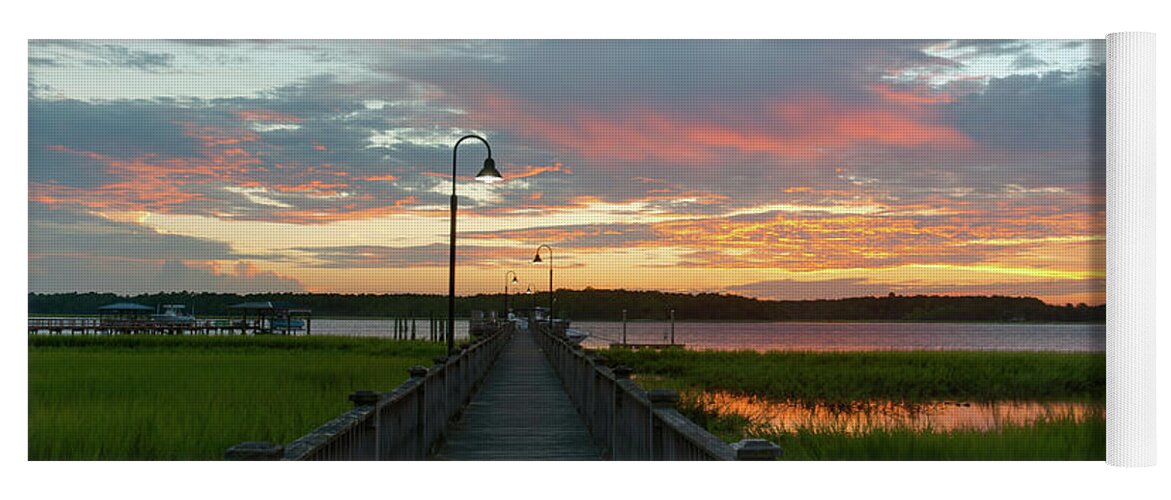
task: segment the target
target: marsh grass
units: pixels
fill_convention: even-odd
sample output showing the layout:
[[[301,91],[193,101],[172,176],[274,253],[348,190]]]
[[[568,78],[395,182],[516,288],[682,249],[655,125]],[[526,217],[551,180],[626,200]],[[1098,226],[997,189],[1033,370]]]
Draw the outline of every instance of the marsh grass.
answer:
[[[1058,414],[1045,416],[1031,423],[1020,425],[1008,425],[990,430],[950,430],[876,427],[862,432],[850,431],[844,428],[801,427],[782,429],[727,409],[712,406],[712,400],[701,393],[690,392],[682,395],[679,407],[681,413],[729,443],[745,438],[765,438],[777,444],[783,449],[782,460],[1043,460],[1105,460],[1105,410],[1086,415]]]
[[[848,404],[858,401],[886,400],[904,402],[920,402],[946,400],[979,401],[1031,400],[1037,401],[1058,400],[1105,401],[1105,353],[921,351],[837,352],[811,352],[695,351],[668,349],[660,351],[611,349],[602,351],[611,364],[622,364],[632,367],[640,383],[647,387],[667,387],[682,391],[692,389],[713,390],[785,400]]]
[[[1105,355],[1101,353],[1058,353],[903,351],[875,352],[722,352],[673,349],[657,351],[604,350],[609,363],[631,365],[641,386],[673,388],[681,392],[680,412],[729,443],[749,436],[769,439],[782,447],[784,460],[1105,460],[1105,410],[1079,416],[1056,413],[1026,424],[1005,425],[989,430],[951,430],[876,426],[861,432],[792,422],[785,429],[718,405],[710,394],[717,391],[806,404],[836,407],[845,412],[867,408],[858,402],[884,400],[910,405],[946,400],[982,402],[1009,401],[1078,401],[1105,408]]]
[[[121,336],[104,337],[30,336],[29,341],[29,460],[218,460],[226,448],[241,441],[260,440],[287,443],[353,407],[346,397],[356,389],[387,391],[405,380],[410,365],[431,365],[431,357],[442,353],[442,345],[368,338],[320,337],[199,337]]]

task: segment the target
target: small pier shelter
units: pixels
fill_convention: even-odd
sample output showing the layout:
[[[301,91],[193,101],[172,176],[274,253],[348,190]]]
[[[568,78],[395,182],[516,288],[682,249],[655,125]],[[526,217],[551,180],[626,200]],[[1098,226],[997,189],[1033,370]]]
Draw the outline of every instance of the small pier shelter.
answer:
[[[311,309],[296,304],[285,302],[262,301],[260,302],[249,302],[232,305],[228,308],[241,314],[240,318],[236,323],[256,334],[273,334],[278,333],[289,335],[304,330],[306,335],[311,334]]]

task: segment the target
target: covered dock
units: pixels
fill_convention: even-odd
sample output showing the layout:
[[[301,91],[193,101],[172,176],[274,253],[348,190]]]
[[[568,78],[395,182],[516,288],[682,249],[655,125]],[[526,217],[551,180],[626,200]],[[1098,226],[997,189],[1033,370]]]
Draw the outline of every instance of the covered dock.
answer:
[[[241,316],[237,323],[256,334],[273,334],[278,333],[290,335],[303,330],[307,336],[311,334],[312,311],[308,308],[300,305],[286,302],[260,301],[242,303],[229,306],[233,311],[239,312]]]

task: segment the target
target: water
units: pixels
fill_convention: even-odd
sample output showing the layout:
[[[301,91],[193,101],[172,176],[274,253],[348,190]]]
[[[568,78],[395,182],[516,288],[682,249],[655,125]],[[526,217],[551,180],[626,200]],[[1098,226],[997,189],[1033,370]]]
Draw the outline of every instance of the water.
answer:
[[[758,323],[676,322],[675,327],[675,342],[685,344],[688,349],[705,350],[732,350],[747,349],[760,351],[777,350],[841,351],[905,350],[1041,351],[1066,352],[1103,352],[1105,348],[1105,324],[957,323],[866,323],[792,322]],[[316,319],[312,320],[312,335],[329,335],[392,338],[395,321],[382,319]],[[590,348],[603,348],[622,340],[622,322],[575,322],[572,326],[590,331],[591,337],[582,344]],[[666,343],[670,341],[670,323],[632,322],[627,325],[627,341],[631,343]],[[429,321],[420,318],[417,322],[416,339],[427,340]],[[456,321],[456,339],[468,338],[468,321]]]
[[[844,405],[811,404],[792,401],[776,401],[721,392],[707,392],[701,401],[706,410],[722,414],[734,414],[783,432],[802,430],[860,433],[878,429],[898,429],[942,431],[963,430],[989,431],[1008,426],[1021,426],[1048,419],[1070,419],[1081,421],[1104,413],[1104,406],[1077,402],[1002,401],[978,403],[947,401],[911,404],[882,401],[855,402]]]
[[[957,323],[860,323],[796,322],[754,323],[676,322],[674,342],[685,344],[687,349],[706,350],[733,350],[746,349],[759,351],[778,350],[827,351],[922,350],[1092,352],[1103,352],[1105,348],[1105,324]],[[592,336],[582,344],[587,347],[602,348],[622,340],[622,322],[576,322],[573,326],[590,331]],[[666,343],[670,341],[670,323],[627,323],[627,341],[631,343]]]

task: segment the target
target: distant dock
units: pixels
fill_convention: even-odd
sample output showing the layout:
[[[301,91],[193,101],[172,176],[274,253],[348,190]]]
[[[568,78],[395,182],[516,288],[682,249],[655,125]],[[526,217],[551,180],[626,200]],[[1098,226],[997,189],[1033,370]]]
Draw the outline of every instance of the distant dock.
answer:
[[[634,350],[649,349],[685,348],[687,345],[680,343],[612,343],[608,346],[612,349],[615,348],[622,348]]]
[[[264,321],[215,319],[197,320],[186,322],[172,322],[148,320],[132,320],[101,318],[29,318],[28,323],[28,334],[67,335],[109,335],[128,334],[151,335],[231,335],[282,334],[294,332],[286,329],[274,328]],[[310,329],[306,327],[303,334],[309,335]]]

